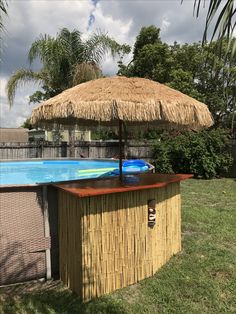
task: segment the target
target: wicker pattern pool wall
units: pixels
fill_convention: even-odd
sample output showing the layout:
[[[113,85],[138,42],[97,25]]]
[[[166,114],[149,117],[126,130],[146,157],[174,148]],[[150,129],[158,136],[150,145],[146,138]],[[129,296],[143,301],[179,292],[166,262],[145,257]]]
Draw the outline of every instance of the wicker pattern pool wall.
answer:
[[[53,274],[58,273],[58,246],[57,223],[57,192],[55,188],[48,186],[39,185],[37,186],[23,186],[1,187],[0,190],[0,285],[10,284],[34,279],[45,278],[49,272]],[[49,215],[49,219],[50,231],[49,236],[45,236],[45,204],[47,204]],[[46,255],[48,249],[50,253],[50,270],[48,270]],[[47,192],[46,200],[43,190],[46,186]]]

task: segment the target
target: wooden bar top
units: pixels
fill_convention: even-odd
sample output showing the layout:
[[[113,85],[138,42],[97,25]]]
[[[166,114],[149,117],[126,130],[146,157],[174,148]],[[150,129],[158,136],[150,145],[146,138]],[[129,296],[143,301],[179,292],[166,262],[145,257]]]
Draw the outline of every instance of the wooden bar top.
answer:
[[[124,182],[120,182],[118,177],[112,177],[100,179],[81,180],[70,182],[57,184],[53,184],[53,186],[79,197],[85,197],[123,192],[139,190],[164,187],[171,183],[179,182],[187,179],[193,177],[193,175],[187,174],[156,174],[149,173],[135,176],[124,176]]]

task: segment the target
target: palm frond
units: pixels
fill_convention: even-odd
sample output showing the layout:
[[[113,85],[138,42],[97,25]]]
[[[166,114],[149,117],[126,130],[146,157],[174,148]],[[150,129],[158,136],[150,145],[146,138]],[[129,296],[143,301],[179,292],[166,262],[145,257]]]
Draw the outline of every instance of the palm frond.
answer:
[[[2,41],[2,34],[4,30],[4,26],[3,19],[4,15],[6,16],[8,15],[7,10],[7,8],[8,4],[6,0],[0,0],[0,44]],[[2,52],[2,45],[0,45],[1,46],[0,48],[0,52]],[[1,62],[1,57],[0,60]]]
[[[38,39],[33,42],[29,51],[28,56],[28,57],[30,64],[37,58],[39,58],[42,62],[43,63],[49,63],[54,62],[55,58],[55,53],[56,51],[57,55],[61,53],[60,45],[58,41],[54,38],[47,34],[43,35],[41,34]]]
[[[4,26],[3,23],[3,17],[4,15],[8,15],[7,11],[7,7],[8,5],[6,0],[0,0],[0,30],[2,30]]]
[[[102,60],[109,51],[112,54],[113,58],[117,55],[122,51],[122,46],[118,44],[115,40],[111,38],[106,34],[99,32],[97,32],[92,35],[84,44],[85,49],[84,52],[84,56],[85,62],[90,62],[92,61],[98,64],[100,64]]]
[[[40,83],[45,82],[45,73],[41,72],[33,72],[32,70],[24,69],[19,69],[11,76],[7,84],[6,89],[7,96],[10,107],[13,105],[14,98],[15,96],[16,90],[20,85],[24,87],[24,84],[29,82]]]
[[[64,50],[65,55],[70,56],[69,58],[71,62],[70,62],[72,66],[75,64],[83,62],[83,43],[81,37],[81,32],[77,30],[73,30],[71,33],[67,28],[63,28],[60,32],[57,38],[58,40],[61,44]]]
[[[70,66],[69,62],[70,58],[70,55],[64,44],[59,40],[48,35],[40,35],[39,39],[34,42],[33,43],[30,49],[28,57],[31,64],[37,57],[42,61],[43,66],[42,70],[50,74],[52,81],[56,82],[67,79],[68,73],[66,72],[70,72]]]
[[[223,7],[220,12],[214,27],[213,32],[211,38],[212,41],[218,31],[218,38],[224,37],[225,35],[228,39],[230,35],[231,25],[232,18],[234,14],[233,11],[234,5],[234,1],[230,0],[228,0]],[[210,4],[208,11],[206,20],[206,24],[204,34],[203,41],[207,41],[207,34],[209,26],[212,20],[219,9],[219,5],[223,2],[218,0],[219,1],[212,1]]]
[[[208,1],[204,0],[194,0],[194,7],[193,9],[194,15],[199,16],[202,2],[204,5],[209,3],[206,19],[202,42],[204,45],[207,41],[207,39],[210,25],[213,23],[213,20],[216,16],[216,21],[212,32],[210,42],[217,38],[219,42],[218,50],[221,52],[222,44],[222,39],[225,38],[228,40],[229,46],[232,41],[234,30],[236,26],[235,18],[236,12],[236,0],[227,0],[224,2],[221,0],[212,0]],[[236,57],[236,44],[235,42],[232,51],[232,57]],[[181,4],[184,2],[181,0]]]
[[[6,0],[0,0],[0,9],[3,13],[7,15],[7,8],[6,8],[8,5]]]

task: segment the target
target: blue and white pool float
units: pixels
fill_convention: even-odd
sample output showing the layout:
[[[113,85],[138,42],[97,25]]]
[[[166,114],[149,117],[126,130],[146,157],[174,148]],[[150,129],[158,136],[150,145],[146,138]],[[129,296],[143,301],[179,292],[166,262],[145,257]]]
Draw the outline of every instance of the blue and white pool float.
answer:
[[[122,172],[124,175],[127,174],[137,174],[145,172],[149,170],[149,166],[148,165],[145,161],[141,160],[126,160],[128,161],[124,161],[122,165]],[[119,169],[116,169],[112,171],[112,174],[117,175],[119,175],[120,171]]]

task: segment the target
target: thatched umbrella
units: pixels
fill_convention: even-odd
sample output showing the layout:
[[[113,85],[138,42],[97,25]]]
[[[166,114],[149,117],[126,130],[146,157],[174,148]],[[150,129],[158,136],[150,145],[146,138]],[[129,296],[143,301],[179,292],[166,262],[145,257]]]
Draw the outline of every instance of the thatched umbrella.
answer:
[[[206,105],[184,94],[165,85],[143,78],[128,78],[119,76],[98,79],[87,82],[66,90],[60,94],[44,102],[38,107],[33,110],[31,121],[34,124],[46,127],[53,123],[65,125],[70,125],[75,124],[87,126],[98,125],[119,126],[120,152],[120,177],[122,180],[122,136],[122,124],[158,128],[167,128],[190,129],[198,130],[204,127],[210,127],[213,123],[212,117]]]

